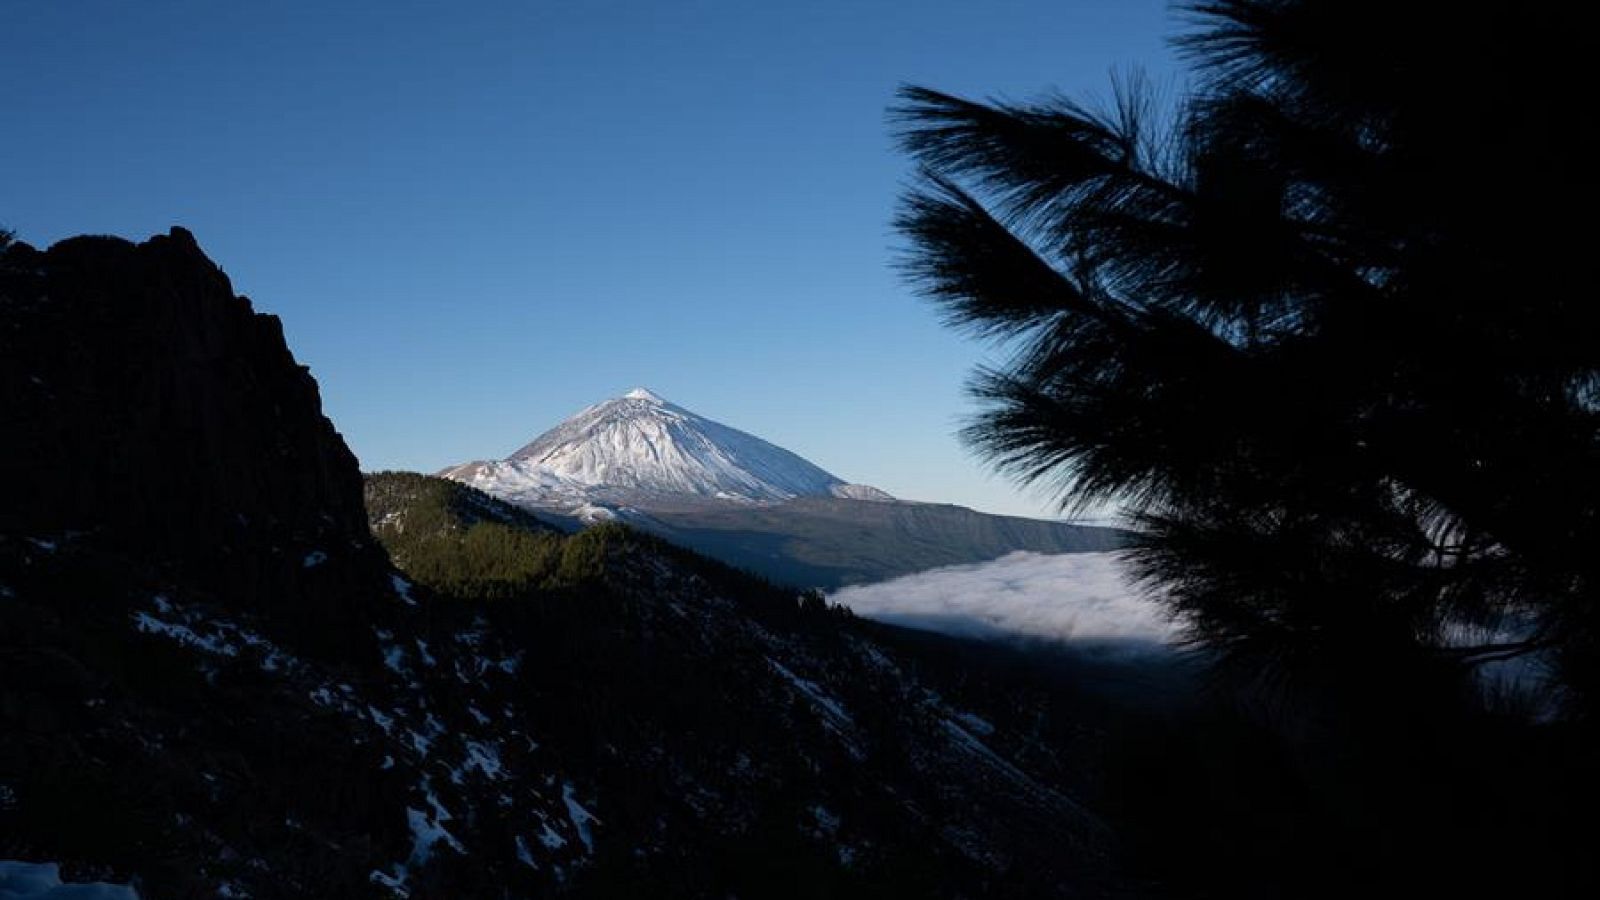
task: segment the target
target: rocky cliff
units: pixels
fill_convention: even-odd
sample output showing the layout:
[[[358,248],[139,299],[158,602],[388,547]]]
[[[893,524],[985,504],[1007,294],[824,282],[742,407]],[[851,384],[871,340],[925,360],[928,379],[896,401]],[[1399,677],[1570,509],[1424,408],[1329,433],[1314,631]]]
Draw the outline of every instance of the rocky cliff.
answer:
[[[288,350],[278,318],[256,312],[182,227],[139,244],[108,237],[72,238],[39,252],[19,243],[6,252],[0,285],[0,469],[11,474],[8,502],[0,509],[0,530],[54,541],[61,537],[159,566],[176,581],[227,596],[232,605],[281,613],[277,618],[309,634],[361,616],[351,605],[370,594],[381,559],[366,530],[357,462],[321,410],[317,384]]]

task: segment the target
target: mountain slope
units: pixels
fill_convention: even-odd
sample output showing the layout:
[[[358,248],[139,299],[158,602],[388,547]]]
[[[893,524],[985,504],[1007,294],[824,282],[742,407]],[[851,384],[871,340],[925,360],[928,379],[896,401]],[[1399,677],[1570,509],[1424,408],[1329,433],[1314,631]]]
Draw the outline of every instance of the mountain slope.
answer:
[[[0,859],[56,860],[70,881],[132,881],[143,897],[389,897],[1064,896],[1102,893],[1112,844],[1104,826],[1076,801],[1078,765],[1038,739],[1077,725],[1034,686],[975,676],[879,627],[617,525],[560,536],[525,513],[456,484],[412,475],[362,479],[273,320],[255,313],[184,231],[137,244],[111,239],[74,239],[42,252],[15,246],[0,256],[0,357],[6,462],[25,474],[0,520]]]
[[[618,517],[623,521],[781,583],[825,589],[875,582],[932,568],[990,560],[1020,550],[1042,553],[1069,553],[1118,549],[1124,538],[1119,530],[986,514],[953,505],[802,497],[771,504],[728,504],[663,501],[622,510]]]
[[[1115,548],[1122,538],[1115,530],[984,514],[952,505],[901,502],[873,487],[847,483],[786,450],[681,408],[646,390],[638,389],[581,411],[504,460],[467,463],[439,473],[541,514],[569,529],[600,521],[622,521],[761,575],[793,586],[830,588],[885,579],[938,566],[985,561],[1016,551],[1069,552]]]
[[[540,740],[589,784],[598,816],[597,847],[647,849],[625,857],[598,850],[595,871],[603,895],[660,891],[663,884],[695,883],[708,895],[852,896],[881,889],[924,896],[972,895],[1005,889],[1033,896],[1059,895],[1103,883],[1110,844],[1104,825],[1071,798],[1066,760],[1048,754],[1025,762],[1012,756],[1037,720],[1017,713],[1026,703],[1009,687],[976,688],[984,680],[898,645],[894,630],[875,625],[614,523],[561,537],[527,523],[524,512],[464,486],[400,472],[368,477],[368,496],[375,532],[412,576],[468,607],[495,633],[512,636],[527,656],[518,688],[531,721],[541,722]],[[495,544],[511,551],[498,573],[485,577],[482,548]],[[531,540],[519,548],[507,543],[518,533]]]
[[[58,860],[73,880],[133,881],[149,897],[427,897],[549,893],[584,858],[574,806],[588,796],[556,760],[542,758],[517,711],[498,702],[521,658],[494,635],[425,608],[429,596],[397,575],[367,527],[356,461],[320,410],[315,383],[288,351],[276,319],[255,313],[185,231],[138,244],[109,238],[73,238],[42,252],[17,244],[0,256],[0,384],[5,393],[3,459],[21,473],[0,519],[0,859]],[[512,769],[540,777],[510,782]]]

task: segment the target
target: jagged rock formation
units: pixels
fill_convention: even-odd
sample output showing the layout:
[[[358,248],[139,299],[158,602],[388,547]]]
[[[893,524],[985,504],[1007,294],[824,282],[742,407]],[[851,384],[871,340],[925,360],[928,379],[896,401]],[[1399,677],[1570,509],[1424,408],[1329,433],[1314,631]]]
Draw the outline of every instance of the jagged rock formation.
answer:
[[[366,531],[357,462],[321,411],[316,383],[287,349],[278,318],[256,313],[183,228],[140,244],[104,237],[71,238],[39,253],[22,244],[10,248],[0,279],[0,434],[0,468],[13,474],[0,522],[6,532],[77,536],[102,551],[118,551],[163,568],[175,579],[222,594],[245,609],[276,609],[306,637],[361,618],[358,598],[371,595],[377,552]],[[320,566],[302,565],[309,554],[319,554]]]

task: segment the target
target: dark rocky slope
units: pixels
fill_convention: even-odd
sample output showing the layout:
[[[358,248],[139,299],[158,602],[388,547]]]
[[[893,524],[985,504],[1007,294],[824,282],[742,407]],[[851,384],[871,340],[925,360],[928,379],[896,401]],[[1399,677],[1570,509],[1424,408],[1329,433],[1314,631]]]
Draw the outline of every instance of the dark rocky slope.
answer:
[[[527,655],[516,689],[548,750],[582,771],[603,814],[589,885],[605,896],[669,893],[709,896],[993,895],[1097,895],[1105,891],[1110,834],[1070,796],[1078,781],[1061,747],[1043,749],[1031,732],[1044,720],[1082,728],[1037,680],[986,677],[952,664],[943,650],[829,607],[816,595],[798,595],[624,526],[604,524],[567,537],[535,524],[528,513],[457,483],[405,473],[370,475],[367,495],[374,529],[404,569],[451,601],[435,615],[477,617]]]
[[[513,509],[418,476],[380,478],[367,487],[377,530],[422,585],[405,580],[370,535],[355,461],[320,411],[315,384],[286,350],[275,319],[254,313],[184,231],[143,242],[78,238],[41,252],[15,245],[0,258],[0,387],[10,494],[0,521],[0,858],[62,861],[69,876],[135,880],[146,897],[808,896],[1096,895],[1110,891],[1106,830],[1073,800],[1079,768],[1067,754],[1087,728],[1061,700],[1027,680],[948,665],[939,651],[623,528],[555,536]]]
[[[361,600],[373,596],[380,555],[366,530],[356,461],[321,410],[316,383],[286,347],[278,318],[256,313],[184,229],[136,245],[116,238],[83,237],[62,241],[43,253],[19,244],[8,250],[0,280],[0,469],[11,474],[0,526],[6,533],[69,536],[99,550],[124,554],[184,584],[225,595],[238,607],[272,612],[276,624],[312,641],[323,637],[335,621],[349,625],[363,617]],[[320,553],[321,566],[303,565],[310,553]]]
[[[4,397],[0,460],[12,475],[0,528],[0,857],[59,859],[73,868],[140,878],[151,897],[216,896],[225,886],[257,896],[358,895],[372,892],[371,861],[407,858],[413,845],[406,811],[417,803],[415,765],[403,756],[391,763],[386,730],[348,713],[357,695],[400,708],[421,702],[385,668],[383,638],[401,628],[401,607],[386,558],[366,527],[356,461],[321,411],[315,383],[287,350],[276,318],[256,314],[185,231],[176,229],[139,245],[112,238],[76,238],[41,252],[15,244],[0,259],[0,388]]]

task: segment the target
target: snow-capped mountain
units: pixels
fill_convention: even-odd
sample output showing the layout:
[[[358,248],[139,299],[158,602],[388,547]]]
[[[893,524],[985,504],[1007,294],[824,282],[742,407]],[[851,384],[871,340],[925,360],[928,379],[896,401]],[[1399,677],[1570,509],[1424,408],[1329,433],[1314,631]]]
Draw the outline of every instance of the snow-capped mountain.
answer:
[[[901,501],[874,487],[849,483],[783,448],[685,409],[639,387],[625,395],[587,407],[503,460],[465,463],[438,473],[531,511],[558,527],[569,529],[618,520],[786,585],[827,588],[871,582],[940,566],[992,560],[1018,550],[1053,553],[1111,549],[1121,544],[1119,532],[1067,523],[989,515],[947,504]]]
[[[791,452],[749,434],[698,415],[641,387],[584,409],[501,461],[467,463],[444,471],[445,476],[524,504],[567,507],[577,511],[597,501],[616,503],[644,497],[669,496],[752,502],[781,501],[804,496],[889,500],[887,493],[864,485],[852,485]]]

